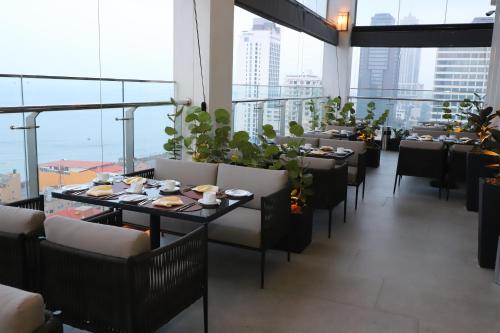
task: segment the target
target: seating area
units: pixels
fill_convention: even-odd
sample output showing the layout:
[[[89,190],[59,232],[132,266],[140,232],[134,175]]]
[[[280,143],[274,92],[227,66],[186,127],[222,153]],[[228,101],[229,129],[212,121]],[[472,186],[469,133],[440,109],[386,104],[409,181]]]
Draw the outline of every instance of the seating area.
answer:
[[[293,0],[23,1],[0,1],[0,40],[3,46],[0,67],[0,333],[500,333],[500,56],[500,24],[496,19],[497,1],[440,1]]]

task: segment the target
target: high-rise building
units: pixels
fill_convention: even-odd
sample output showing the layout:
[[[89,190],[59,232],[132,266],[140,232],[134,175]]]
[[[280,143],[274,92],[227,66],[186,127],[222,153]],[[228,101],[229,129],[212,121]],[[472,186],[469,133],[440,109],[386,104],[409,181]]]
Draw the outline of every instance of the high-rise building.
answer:
[[[403,98],[408,98],[415,99],[419,97],[419,90],[423,90],[423,85],[419,81],[419,75],[421,55],[421,48],[401,48],[399,52],[399,71],[397,96]],[[420,120],[420,106],[411,101],[400,101],[397,104],[395,117],[396,123],[391,123],[398,127],[406,127],[417,124],[413,122]],[[399,21],[401,25],[417,25],[420,21],[414,16],[410,14]],[[411,117],[412,123],[408,123]]]
[[[400,48],[371,47],[366,48],[361,48],[360,57],[358,88],[358,96],[373,97],[387,96],[391,97],[395,89],[398,89],[399,73],[399,66]],[[371,26],[382,25],[395,25],[395,18],[389,13],[377,13],[371,19]],[[364,116],[368,100],[358,100],[357,107],[358,115]],[[390,117],[395,117],[393,110],[391,110]],[[382,112],[384,108],[378,108],[378,113]]]
[[[490,47],[476,47],[472,48],[438,48],[436,57],[434,81],[434,99],[445,101],[462,100],[465,98],[473,98],[473,94],[476,93],[482,96],[486,94],[489,67],[490,51]],[[436,102],[433,107],[432,114],[432,118],[438,120],[442,119],[442,102]],[[473,19],[473,23],[493,23],[495,18],[489,17],[482,17]],[[451,103],[451,107],[454,113],[457,111],[456,103]]]
[[[279,83],[280,69],[280,50],[281,36],[280,29],[275,23],[259,17],[254,19],[251,31],[244,31],[240,34],[239,39],[236,72],[236,80],[238,84],[243,84],[243,98],[267,98],[278,97],[280,93]],[[261,105],[254,103],[240,103],[237,112],[242,112],[241,116],[236,118],[239,122],[236,126],[241,129],[255,135],[260,125],[259,113],[264,112],[262,119],[263,124],[268,123],[275,125],[279,125],[279,104],[268,102],[264,109],[260,109]]]
[[[322,95],[322,81],[320,77],[309,72],[305,74],[295,75],[287,75],[285,79],[285,97],[318,97]],[[309,128],[310,115],[305,105],[305,100],[292,100],[288,102],[286,110],[285,123],[292,121],[301,121],[307,131]]]

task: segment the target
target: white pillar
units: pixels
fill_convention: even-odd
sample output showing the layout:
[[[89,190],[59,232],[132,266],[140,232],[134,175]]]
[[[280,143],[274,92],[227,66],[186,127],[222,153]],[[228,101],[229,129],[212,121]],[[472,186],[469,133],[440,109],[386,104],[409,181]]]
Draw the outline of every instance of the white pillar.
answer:
[[[495,16],[495,21],[492,41],[491,50],[489,69],[488,80],[487,93],[486,106],[492,106],[496,110],[500,109],[500,79],[499,75],[500,71],[500,21],[499,12]],[[500,121],[496,118],[496,126],[500,128]],[[497,8],[498,11],[498,5]]]
[[[325,42],[323,62],[323,80],[324,94],[334,97],[341,96],[343,102],[346,102],[350,91],[350,84],[352,60],[352,50],[350,44],[350,38],[355,15],[355,0],[328,0],[327,20],[331,22],[335,22],[339,12],[349,12],[349,30],[346,32],[339,32],[339,45],[336,47]]]
[[[232,88],[234,0],[197,0],[197,6],[200,41],[206,98],[210,113],[219,108],[224,108],[231,111]],[[176,83],[176,97],[180,99],[191,98],[194,105],[201,105],[203,98],[197,43],[196,30],[192,0],[174,0],[174,79]]]

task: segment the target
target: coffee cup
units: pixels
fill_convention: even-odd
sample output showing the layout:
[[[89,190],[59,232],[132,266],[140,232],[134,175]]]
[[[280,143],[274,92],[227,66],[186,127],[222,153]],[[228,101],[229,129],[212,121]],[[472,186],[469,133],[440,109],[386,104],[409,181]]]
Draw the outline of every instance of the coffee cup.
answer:
[[[168,191],[171,191],[175,189],[176,185],[176,181],[174,180],[166,180],[162,183],[164,184],[163,188]]]
[[[446,135],[440,135],[439,138],[441,140],[445,140],[446,139]]]
[[[452,134],[450,134],[449,137],[451,139],[456,139],[456,135]]]
[[[100,182],[105,182],[109,180],[110,176],[110,174],[108,173],[97,173],[96,175],[96,179]]]
[[[312,144],[308,143],[305,143],[304,146],[305,149],[308,150],[312,149]]]
[[[203,202],[206,204],[213,204],[217,203],[216,196],[216,192],[208,191],[203,193]]]
[[[130,184],[130,189],[129,187],[130,192],[137,193],[142,193],[143,191],[143,183],[139,181],[138,182],[134,182]]]
[[[341,154],[345,153],[345,148],[341,147],[337,147],[336,152]]]

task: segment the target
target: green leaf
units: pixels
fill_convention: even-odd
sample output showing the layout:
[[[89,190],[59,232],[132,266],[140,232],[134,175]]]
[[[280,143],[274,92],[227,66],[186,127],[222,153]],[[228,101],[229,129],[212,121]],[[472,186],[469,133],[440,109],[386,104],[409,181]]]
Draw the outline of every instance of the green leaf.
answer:
[[[280,151],[278,147],[279,146],[273,145],[268,145],[265,150],[264,153],[266,157],[271,157],[279,153]]]
[[[300,137],[301,136],[304,134],[304,130],[302,126],[301,126],[296,123],[292,125],[292,121],[290,124],[291,124],[289,130],[292,135]]]
[[[233,141],[241,143],[242,142],[248,142],[250,138],[249,134],[247,132],[243,131],[237,131],[239,132],[235,132],[233,136]]]
[[[276,136],[276,132],[273,127],[272,125],[268,124],[264,125],[263,124],[262,130],[263,128],[263,135],[268,138],[270,139],[274,139]]]
[[[230,122],[230,114],[227,110],[223,109],[216,109],[214,113],[215,113],[215,119],[217,123],[224,124],[229,124]]]
[[[207,112],[201,111],[203,112],[198,113],[198,121],[203,122],[209,122],[211,119],[210,114]]]
[[[188,148],[192,145],[193,139],[192,137],[188,137],[184,138],[184,145],[187,149]]]
[[[185,121],[188,123],[190,123],[194,121],[198,120],[198,116],[197,114],[193,112],[194,113],[190,113],[186,115]]]
[[[286,155],[288,158],[293,159],[298,157],[298,155],[297,151],[293,150],[291,150],[287,152]]]
[[[175,128],[171,127],[170,128],[169,126],[165,128],[165,133],[168,135],[172,136],[177,134],[177,130]]]

